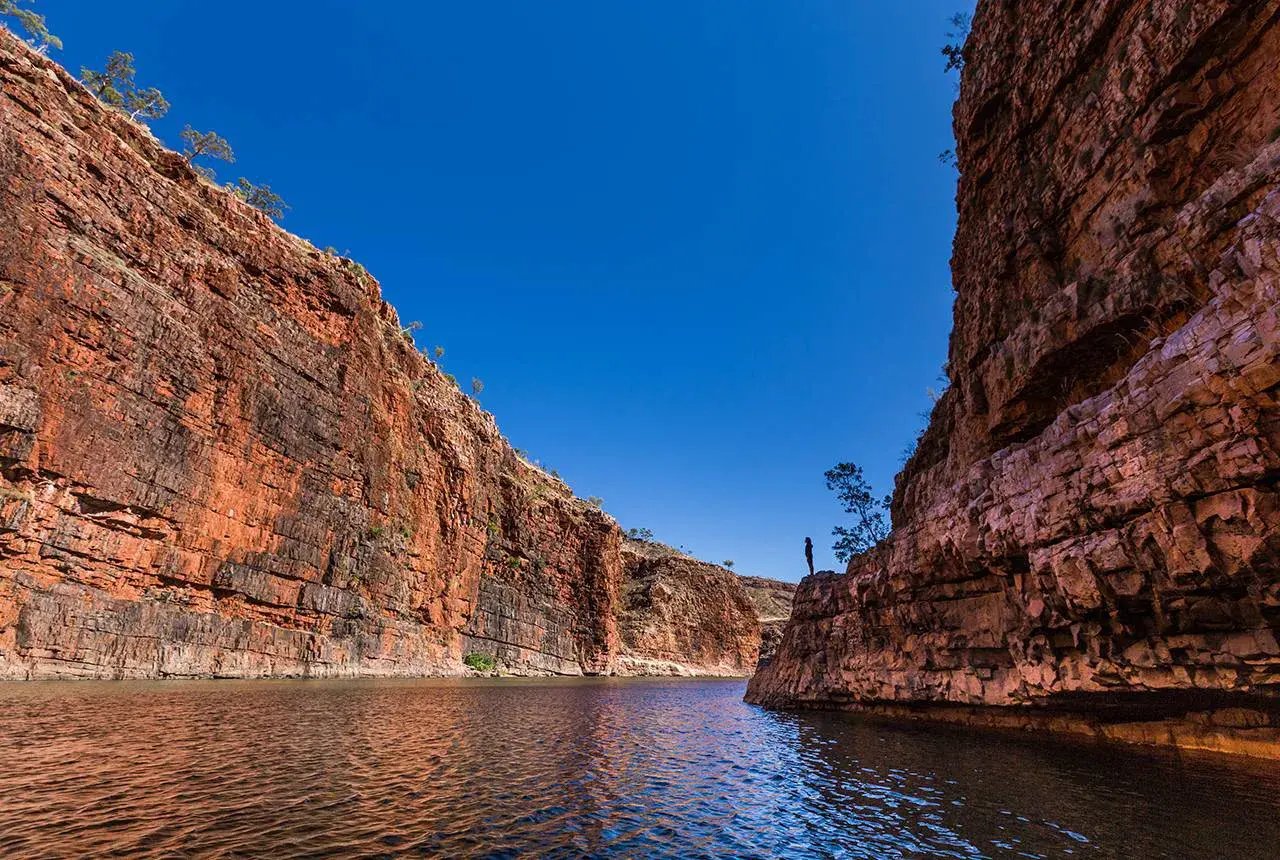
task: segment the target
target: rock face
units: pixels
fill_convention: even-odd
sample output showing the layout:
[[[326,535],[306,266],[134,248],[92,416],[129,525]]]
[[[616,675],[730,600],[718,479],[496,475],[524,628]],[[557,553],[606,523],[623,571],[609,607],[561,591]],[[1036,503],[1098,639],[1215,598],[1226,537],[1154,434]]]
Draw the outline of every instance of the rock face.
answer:
[[[957,296],[949,367],[953,382],[895,487],[892,537],[840,574],[805,579],[777,658],[753,679],[747,698],[775,706],[838,707],[1002,725],[1033,724],[1141,741],[1280,756],[1280,199],[1280,3],[1218,0],[1102,0],[1071,9],[1049,0],[981,0],[976,14],[954,120],[962,169],[953,268]]]
[[[762,629],[778,623],[776,618],[763,619],[761,607],[772,613],[790,609],[789,592],[795,586],[769,580],[736,576],[723,567],[696,560],[659,544],[627,540],[623,548],[623,578],[618,625],[622,646],[620,670],[636,674],[747,676],[755,669],[762,647]]]
[[[760,626],[740,584],[727,571],[691,560],[640,566],[613,520],[513,453],[489,415],[419,353],[361,265],[317,250],[206,181],[141,127],[102,106],[62,70],[0,30],[0,678],[461,674],[466,653],[490,655],[506,673],[623,673],[746,674],[757,658]]]
[[[97,104],[69,75],[0,30],[0,678],[77,677],[460,674],[463,654],[483,650],[514,672],[608,672],[620,650],[614,613],[621,578],[620,533],[615,523],[513,453],[489,417],[416,350],[360,265],[319,251],[205,181],[139,126]]]
[[[754,608],[761,627],[760,661],[770,661],[775,654],[785,625],[791,616],[796,584],[754,576],[742,576],[738,578]]]

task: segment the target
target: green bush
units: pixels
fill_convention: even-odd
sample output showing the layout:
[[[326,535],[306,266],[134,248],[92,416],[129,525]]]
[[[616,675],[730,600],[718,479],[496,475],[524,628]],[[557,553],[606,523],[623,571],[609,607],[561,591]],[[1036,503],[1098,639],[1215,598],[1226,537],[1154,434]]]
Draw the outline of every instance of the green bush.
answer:
[[[838,538],[832,548],[838,561],[845,564],[853,557],[865,553],[887,537],[891,530],[891,524],[886,515],[891,505],[891,495],[877,499],[861,468],[854,463],[839,463],[824,474],[827,488],[835,492],[842,503],[845,512],[855,516],[853,527],[836,526],[831,533]]]
[[[268,184],[257,185],[242,177],[235,183],[228,183],[223,187],[249,205],[265,213],[273,219],[279,220],[283,218],[285,210],[290,208],[279,195],[274,193]]]
[[[496,661],[494,657],[476,652],[473,652],[466,655],[463,660],[464,665],[473,670],[480,672],[493,672],[496,668]]]

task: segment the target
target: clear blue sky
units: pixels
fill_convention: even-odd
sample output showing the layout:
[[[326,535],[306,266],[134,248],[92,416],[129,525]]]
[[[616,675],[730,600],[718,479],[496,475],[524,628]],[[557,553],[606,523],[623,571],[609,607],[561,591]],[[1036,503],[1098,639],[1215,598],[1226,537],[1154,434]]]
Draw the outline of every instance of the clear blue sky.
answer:
[[[580,496],[597,495],[625,527],[642,526],[708,560],[735,559],[738,571],[795,580],[803,573],[802,540],[814,536],[820,567],[833,567],[829,531],[843,516],[821,473],[840,460],[860,462],[881,493],[889,491],[903,451],[919,431],[945,355],[952,299],[948,266],[954,223],[954,173],[935,158],[951,145],[950,110],[956,87],[940,55],[949,16],[972,0],[885,3],[860,0],[393,2],[130,0],[45,0],[37,5],[66,46],[52,55],[76,72],[118,48],[135,53],[139,83],[162,88],[174,107],[153,129],[173,146],[184,123],[224,134],[238,157],[218,175],[267,182],[292,205],[283,226],[323,247],[333,245],[366,264],[404,319],[422,321],[419,343],[446,347],[445,366],[460,379],[483,378],[483,402],[515,445],[559,471]]]

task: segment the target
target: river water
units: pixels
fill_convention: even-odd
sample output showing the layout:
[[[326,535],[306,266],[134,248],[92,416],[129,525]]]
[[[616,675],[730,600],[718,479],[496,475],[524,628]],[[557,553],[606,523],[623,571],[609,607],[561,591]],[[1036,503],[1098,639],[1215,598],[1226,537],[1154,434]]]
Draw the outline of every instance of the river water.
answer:
[[[585,679],[555,680],[28,683],[0,685],[0,857],[73,857],[578,856],[1117,857],[1280,857],[1280,768],[1001,735],[873,725],[842,715],[773,713],[742,703],[743,681]]]

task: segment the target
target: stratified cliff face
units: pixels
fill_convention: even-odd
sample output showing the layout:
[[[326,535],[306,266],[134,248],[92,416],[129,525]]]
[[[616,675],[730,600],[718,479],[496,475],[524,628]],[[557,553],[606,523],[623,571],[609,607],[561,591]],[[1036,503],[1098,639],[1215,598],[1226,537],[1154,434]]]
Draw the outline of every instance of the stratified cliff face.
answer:
[[[767,661],[772,659],[780,642],[784,626],[791,616],[796,584],[752,576],[740,576],[739,580],[753,606],[761,626],[759,660]]]
[[[748,676],[756,665],[761,643],[761,625],[754,606],[739,577],[720,566],[696,560],[658,544],[626,540],[623,547],[623,576],[617,624],[623,648],[619,663],[622,671],[637,674]]]
[[[204,181],[141,128],[98,104],[66,74],[0,29],[0,677],[456,674],[467,651],[492,653],[511,671],[570,673],[608,671],[619,649],[614,612],[622,572],[617,524],[514,455],[487,415],[416,352],[363,268],[315,249]]]
[[[1059,2],[982,0],[975,17],[955,120],[962,170],[953,270],[957,293],[948,390],[896,488],[892,538],[838,575],[804,580],[777,658],[753,679],[748,697],[766,704],[845,707],[1003,724],[1040,724],[1146,741],[1280,756],[1280,318],[1280,3],[1218,0]]]

